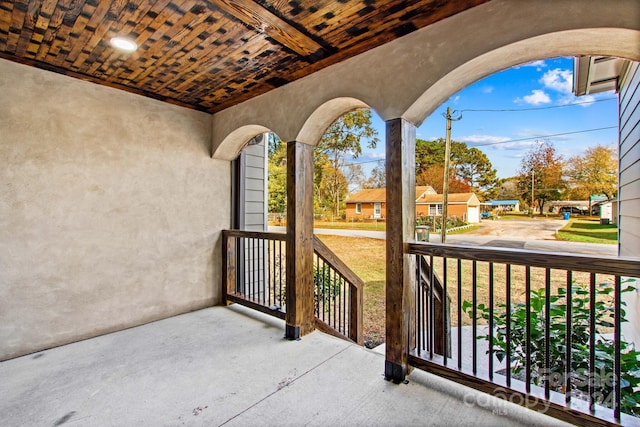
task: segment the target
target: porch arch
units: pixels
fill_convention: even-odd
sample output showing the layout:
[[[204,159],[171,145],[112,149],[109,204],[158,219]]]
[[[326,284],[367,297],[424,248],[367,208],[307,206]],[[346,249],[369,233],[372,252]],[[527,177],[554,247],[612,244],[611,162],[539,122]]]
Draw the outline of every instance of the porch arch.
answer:
[[[255,124],[251,124],[242,126],[229,133],[222,141],[215,152],[215,157],[222,160],[230,161],[238,157],[240,153],[249,141],[256,136],[263,133],[270,132],[270,129],[264,126]]]
[[[324,133],[334,121],[342,115],[357,108],[369,108],[369,105],[362,101],[352,97],[339,97],[330,100],[324,103],[314,110],[302,126],[296,138],[296,141],[315,146],[318,144]]]

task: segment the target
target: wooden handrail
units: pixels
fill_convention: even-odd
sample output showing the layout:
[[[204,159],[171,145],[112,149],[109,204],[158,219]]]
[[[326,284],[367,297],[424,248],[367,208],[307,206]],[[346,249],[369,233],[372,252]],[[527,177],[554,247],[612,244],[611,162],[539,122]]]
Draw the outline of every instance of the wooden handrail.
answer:
[[[406,246],[406,253],[429,256],[430,255],[470,260],[537,267],[559,269],[635,277],[640,274],[640,259],[628,257],[597,256],[578,254],[574,254],[505,248],[498,248],[418,242],[408,242]]]
[[[363,289],[364,283],[334,252],[315,235],[314,236],[314,250],[319,257],[329,264],[348,281],[358,288],[358,290]]]
[[[322,259],[340,274],[349,283],[351,296],[349,311],[350,315],[349,320],[349,338],[360,345],[364,345],[363,322],[363,295],[364,283],[361,278],[354,273],[330,248],[315,235],[313,243],[316,255]]]
[[[223,238],[233,237],[250,238],[254,238],[270,240],[285,241],[286,239],[286,233],[264,232],[256,231],[234,230],[223,230],[222,232]]]

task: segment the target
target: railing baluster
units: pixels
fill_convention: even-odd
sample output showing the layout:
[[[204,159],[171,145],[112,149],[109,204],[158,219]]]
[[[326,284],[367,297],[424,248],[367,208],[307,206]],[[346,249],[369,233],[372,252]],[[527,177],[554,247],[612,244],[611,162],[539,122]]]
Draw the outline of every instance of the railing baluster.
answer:
[[[315,312],[317,317],[320,318],[320,314],[319,310],[320,304],[320,299],[323,298],[324,281],[321,275],[320,264],[320,257],[315,254],[315,265],[314,278]]]
[[[435,345],[435,337],[436,333],[435,328],[435,312],[434,289],[434,285],[435,281],[433,263],[433,256],[431,255],[429,259],[430,280],[429,287],[429,294],[428,298],[429,302],[428,314],[429,318],[428,320],[429,328],[429,349],[430,357],[433,358],[434,349]]]
[[[477,373],[477,262],[473,259],[472,266],[472,371],[475,376]]]
[[[257,271],[256,264],[257,257],[256,256],[256,249],[255,238],[251,239],[252,261],[252,280],[251,299],[255,301],[256,288],[257,286],[256,279],[256,275]]]
[[[615,276],[614,301],[614,382],[614,403],[613,401],[614,418],[619,421],[621,416],[620,409],[621,411],[621,277],[617,275]]]
[[[525,387],[528,394],[531,390],[531,266],[525,266],[525,275],[526,315],[526,322],[525,329],[526,333],[525,344],[526,349],[525,374],[526,382]]]
[[[462,310],[461,306],[462,302],[462,260],[457,258],[457,285],[458,291],[457,300],[458,326],[457,331],[458,339],[457,343],[458,357],[458,369],[461,370],[462,368]]]
[[[422,255],[416,255],[415,257],[417,265],[417,269],[416,300],[416,319],[417,351],[418,355],[421,355],[423,348],[424,342],[422,338],[423,330],[423,326],[422,324],[423,320],[421,315],[422,309],[422,289],[423,285],[422,280],[422,261],[421,263]]]
[[[283,277],[282,270],[283,263],[282,260],[283,260],[282,253],[282,241],[279,241],[279,295],[280,307],[284,307],[283,301],[282,282]]]
[[[443,358],[444,366],[447,366],[447,361],[449,356],[448,352],[449,346],[448,333],[448,322],[450,322],[450,317],[448,307],[447,282],[447,258],[443,256],[442,260],[443,264],[443,280],[442,284],[443,290],[442,300],[443,310],[442,325],[441,325],[443,333]]]
[[[551,269],[547,268],[545,270],[545,342],[544,365],[544,375],[546,376],[544,386],[545,398],[549,400],[550,392],[550,379],[552,378],[550,366],[550,348],[551,344],[550,335],[551,322],[550,307],[551,285]]]
[[[494,263],[490,261],[489,266],[489,290],[488,288],[489,296],[489,310],[488,329],[489,337],[488,360],[488,371],[489,379],[493,381],[493,357],[494,359],[493,350],[493,332],[494,324],[493,320],[494,310]]]
[[[595,273],[590,273],[589,304],[590,308],[589,321],[589,372],[588,376],[589,388],[589,407],[592,413],[595,411],[595,405],[596,381],[593,379],[596,371],[595,360],[595,348],[596,326],[596,277]]]
[[[565,366],[564,379],[565,397],[565,401],[568,405],[571,399],[571,393],[572,385],[571,381],[572,365],[572,333],[573,329],[572,324],[572,306],[573,302],[572,295],[572,284],[573,278],[572,271],[568,270],[567,272],[566,287],[567,294],[566,299],[566,343]]]
[[[505,307],[506,305],[506,374],[506,383],[507,387],[511,387],[511,264],[506,264],[505,280],[506,284]]]

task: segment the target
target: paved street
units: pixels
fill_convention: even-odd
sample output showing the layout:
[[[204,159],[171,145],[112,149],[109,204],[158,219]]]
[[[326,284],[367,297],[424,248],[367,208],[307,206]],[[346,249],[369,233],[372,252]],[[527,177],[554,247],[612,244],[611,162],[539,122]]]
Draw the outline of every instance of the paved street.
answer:
[[[555,232],[566,224],[566,221],[559,219],[537,219],[535,220],[511,220],[493,221],[485,220],[481,222],[479,229],[463,234],[456,234],[447,236],[447,243],[452,244],[479,246],[502,247],[553,252],[577,253],[607,256],[617,256],[618,246],[614,244],[597,244],[561,241],[555,240]],[[315,234],[325,234],[350,237],[360,237],[382,239],[386,239],[386,233],[381,231],[330,229],[314,229]],[[270,232],[286,232],[286,227],[269,227]],[[430,242],[440,242],[440,235],[431,233]]]

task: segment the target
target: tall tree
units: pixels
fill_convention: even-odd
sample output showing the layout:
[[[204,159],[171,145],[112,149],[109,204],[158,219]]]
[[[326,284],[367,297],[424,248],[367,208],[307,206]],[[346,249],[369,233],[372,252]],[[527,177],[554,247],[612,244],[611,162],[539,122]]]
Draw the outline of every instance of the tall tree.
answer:
[[[416,176],[416,185],[430,185],[437,193],[442,194],[443,188],[444,166],[441,164],[435,164],[421,171],[419,175]],[[457,177],[454,170],[450,170],[449,179],[449,193],[465,193],[472,192],[471,186]]]
[[[604,195],[609,199],[613,198],[617,192],[618,186],[618,158],[616,149],[602,145],[596,146],[587,148],[584,155],[578,155],[571,158],[568,163],[568,174],[572,191],[587,198],[593,195]]]
[[[371,109],[358,109],[347,113],[336,120],[325,133],[322,139],[315,149],[315,162],[317,197],[327,201],[327,195],[331,195],[331,201],[328,205],[337,217],[340,212],[340,207],[348,192],[343,189],[344,174],[340,171],[345,167],[345,159],[349,156],[356,159],[362,152],[361,140],[366,139],[368,148],[375,148],[378,142],[377,133],[371,122],[372,116]]]
[[[534,147],[529,150],[522,159],[519,170],[518,184],[523,200],[531,201],[532,187],[533,186],[533,202],[532,211],[537,204],[542,212],[545,202],[553,200],[560,200],[564,189],[566,188],[566,182],[563,175],[563,171],[565,166],[565,162],[562,156],[558,154],[554,146],[549,141],[537,141]]]
[[[470,148],[463,142],[451,141],[451,170],[457,181],[465,183],[482,198],[492,195],[498,183],[496,172],[487,156],[480,150],[474,147]],[[416,140],[416,176],[431,176],[435,170],[428,171],[431,167],[444,165],[445,147],[445,140],[441,138],[433,141]],[[437,187],[436,181],[427,184]],[[449,192],[455,192],[451,187]],[[443,175],[438,178],[442,181]]]

